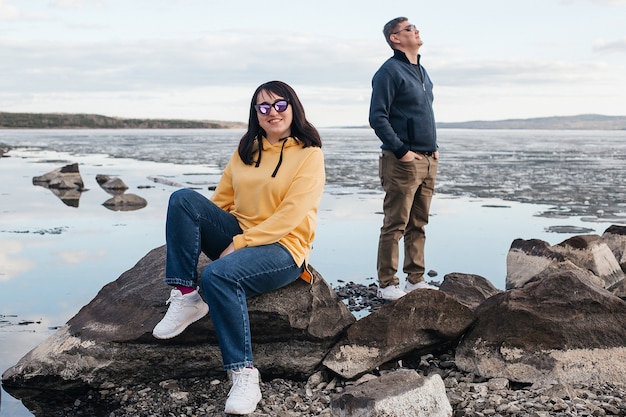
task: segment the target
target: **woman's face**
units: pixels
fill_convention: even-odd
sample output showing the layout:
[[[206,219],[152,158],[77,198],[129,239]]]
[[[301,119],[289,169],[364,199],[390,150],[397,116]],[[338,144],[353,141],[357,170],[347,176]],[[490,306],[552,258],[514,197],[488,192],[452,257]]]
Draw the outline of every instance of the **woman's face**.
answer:
[[[271,144],[275,143],[280,139],[287,137],[291,135],[291,127],[293,119],[292,107],[290,103],[285,110],[281,112],[278,112],[274,104],[278,101],[285,98],[268,91],[262,90],[257,96],[255,104],[267,104],[271,105],[267,114],[263,114],[257,111],[257,117],[260,125],[266,133],[266,137]]]

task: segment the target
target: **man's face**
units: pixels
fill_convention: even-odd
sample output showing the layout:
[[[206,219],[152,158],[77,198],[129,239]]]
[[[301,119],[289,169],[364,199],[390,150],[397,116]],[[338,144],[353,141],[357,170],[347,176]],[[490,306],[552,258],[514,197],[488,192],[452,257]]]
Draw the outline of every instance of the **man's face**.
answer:
[[[423,42],[421,39],[419,30],[412,24],[408,21],[400,23],[392,34],[392,40],[396,40],[401,46],[407,47],[422,46]]]

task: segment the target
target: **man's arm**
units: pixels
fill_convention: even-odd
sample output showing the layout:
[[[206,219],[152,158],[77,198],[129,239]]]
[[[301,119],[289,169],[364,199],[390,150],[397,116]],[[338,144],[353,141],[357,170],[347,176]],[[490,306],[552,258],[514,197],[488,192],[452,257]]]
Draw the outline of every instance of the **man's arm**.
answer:
[[[408,145],[404,144],[393,129],[390,120],[390,110],[395,96],[396,88],[394,81],[390,75],[381,68],[374,76],[372,82],[372,93],[370,105],[369,120],[370,125],[388,150],[389,149],[399,159],[406,155],[409,150]]]

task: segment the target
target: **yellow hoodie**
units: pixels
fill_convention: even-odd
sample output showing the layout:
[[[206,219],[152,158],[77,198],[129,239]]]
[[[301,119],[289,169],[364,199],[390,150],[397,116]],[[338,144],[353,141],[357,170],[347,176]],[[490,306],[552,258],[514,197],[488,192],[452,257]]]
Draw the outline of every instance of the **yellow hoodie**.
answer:
[[[279,242],[289,251],[297,265],[301,265],[307,261],[315,235],[317,209],[322,195],[325,182],[325,174],[323,153],[319,147],[304,147],[295,137],[289,137],[272,145],[262,137],[262,150],[257,157],[261,159],[258,164],[245,165],[236,150],[225,168],[218,185],[211,199],[216,205],[233,214],[237,219],[243,232],[232,239],[236,249]],[[310,276],[306,273],[301,277],[310,283]]]

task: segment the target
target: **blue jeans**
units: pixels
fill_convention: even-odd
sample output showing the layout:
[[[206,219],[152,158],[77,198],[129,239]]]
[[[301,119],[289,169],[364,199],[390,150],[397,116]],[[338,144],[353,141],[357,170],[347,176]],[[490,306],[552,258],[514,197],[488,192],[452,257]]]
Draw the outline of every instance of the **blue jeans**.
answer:
[[[225,370],[237,369],[253,365],[250,326],[247,307],[247,299],[282,287],[298,279],[304,267],[296,264],[287,249],[278,243],[242,248],[222,258],[218,256],[232,241],[232,236],[243,233],[234,215],[223,210],[201,194],[189,189],[181,189],[171,195],[168,207],[166,227],[166,283],[170,285],[181,285],[195,287],[198,283],[197,268],[198,260],[201,250],[213,261],[202,272],[200,284],[205,300],[210,308],[210,315],[216,332]]]

